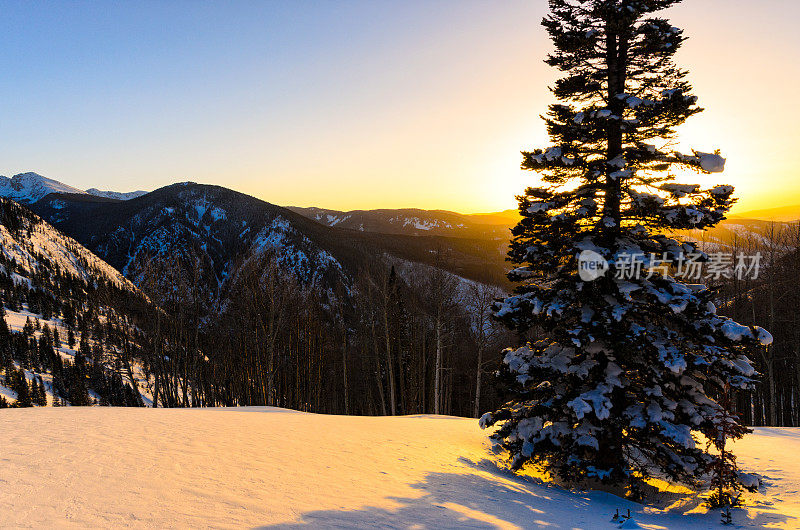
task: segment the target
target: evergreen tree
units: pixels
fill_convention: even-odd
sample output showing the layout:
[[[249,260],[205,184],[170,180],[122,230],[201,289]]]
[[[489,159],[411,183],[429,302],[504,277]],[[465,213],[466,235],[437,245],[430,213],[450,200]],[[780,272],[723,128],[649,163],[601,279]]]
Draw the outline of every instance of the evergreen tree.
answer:
[[[26,322],[23,327],[23,332],[27,337],[33,336],[34,331],[34,327],[32,321],[31,323],[30,317],[26,317]]]
[[[84,359],[92,357],[92,351],[88,332],[81,332],[81,337],[79,347],[79,352],[83,357]]]
[[[17,401],[16,403],[18,407],[29,407],[33,406],[33,402],[31,394],[31,390],[24,371],[21,368],[15,375],[13,389],[17,394]]]
[[[88,392],[88,388],[85,358],[80,350],[75,356],[74,363],[70,372],[71,376],[69,383],[69,401],[71,406],[86,406],[91,405],[91,398]]]
[[[748,432],[714,400],[728,383],[734,389],[751,389],[755,373],[746,354],[772,339],[764,329],[744,327],[715,313],[712,290],[684,284],[678,271],[691,260],[704,260],[696,245],[667,236],[672,230],[709,228],[721,221],[734,202],[732,186],[720,185],[708,189],[674,182],[674,169],[692,169],[702,173],[721,172],[725,161],[719,154],[674,152],[675,128],[700,110],[685,74],[671,59],[684,40],[683,32],[653,14],[681,0],[550,0],[550,14],[542,21],[556,47],[546,62],[564,73],[551,90],[560,102],[551,106],[545,119],[553,146],[523,153],[522,168],[538,172],[544,186],[528,189],[518,199],[522,221],[514,228],[509,257],[517,266],[508,277],[519,284],[513,295],[496,305],[496,316],[514,330],[541,329],[547,338],[503,354],[500,372],[513,400],[480,420],[483,427],[498,425],[493,438],[510,452],[516,469],[524,465],[543,466],[566,482],[589,480],[628,487],[628,495],[639,496],[642,481],[657,471],[673,481],[694,484],[714,458],[695,438],[695,432],[714,440],[725,420],[727,437],[736,439]],[[579,274],[580,255],[610,267],[606,274]],[[733,473],[731,462],[719,463]]]
[[[47,406],[47,400],[45,387],[43,381],[40,376],[37,375],[35,379],[32,383],[33,393],[33,401],[36,405],[41,406]]]
[[[711,494],[708,499],[708,505],[712,508],[722,508],[722,523],[726,525],[732,524],[732,518],[730,508],[740,504],[740,493],[742,489],[756,490],[760,482],[759,478],[755,475],[740,473],[737,469],[736,458],[726,446],[730,435],[731,428],[736,429],[738,418],[727,410],[730,405],[730,394],[726,388],[719,400],[724,409],[719,411],[717,419],[717,436],[706,441],[706,448],[715,448],[716,454],[708,466],[707,471],[711,477],[710,484]]]
[[[5,366],[3,381],[5,386],[9,387],[13,389],[14,380],[15,374],[15,368],[11,365],[13,364],[9,364]]]

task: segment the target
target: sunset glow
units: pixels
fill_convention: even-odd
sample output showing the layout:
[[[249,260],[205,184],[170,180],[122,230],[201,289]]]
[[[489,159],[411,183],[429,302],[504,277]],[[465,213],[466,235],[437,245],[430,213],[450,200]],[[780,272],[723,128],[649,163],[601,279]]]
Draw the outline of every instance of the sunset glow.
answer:
[[[548,144],[540,116],[554,100],[546,87],[557,75],[541,61],[551,46],[540,23],[547,2],[502,2],[460,2],[457,10],[448,2],[308,4],[308,9],[291,9],[276,3],[241,2],[234,7],[194,2],[152,3],[147,17],[130,5],[55,4],[38,8],[26,3],[5,5],[0,38],[0,63],[3,67],[2,174],[35,171],[86,189],[113,176],[120,189],[154,189],[183,179],[228,186],[276,204],[349,209],[403,207],[436,208],[473,212],[515,208],[514,195],[536,181],[535,175],[519,171],[519,150]],[[727,182],[736,185],[740,211],[800,203],[796,158],[798,100],[794,94],[800,75],[794,65],[800,44],[794,24],[800,12],[797,2],[776,0],[764,2],[693,0],[666,13],[690,38],[677,58],[688,70],[705,113],[690,120],[681,132],[684,145],[706,150],[720,148],[728,160],[727,172],[703,183]],[[34,24],[43,39],[28,32]]]

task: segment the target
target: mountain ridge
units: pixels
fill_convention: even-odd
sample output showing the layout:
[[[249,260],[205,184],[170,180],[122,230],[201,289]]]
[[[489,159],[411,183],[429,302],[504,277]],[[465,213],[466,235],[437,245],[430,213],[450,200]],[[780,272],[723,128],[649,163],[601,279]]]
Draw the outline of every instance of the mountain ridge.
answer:
[[[520,219],[518,210],[511,209],[494,212],[464,213],[446,209],[386,208],[343,210],[313,206],[291,206],[285,208],[330,226],[340,226],[361,231],[361,221],[367,219],[363,231],[368,231],[372,223],[388,225],[393,233],[442,233],[442,229],[453,233],[467,226],[474,227],[485,225],[513,227]],[[51,193],[84,194],[102,198],[125,201],[140,197],[152,192],[141,190],[126,192],[99,189],[94,187],[83,190],[31,171],[8,177],[0,175],[0,197],[7,197],[24,204],[34,203]],[[736,212],[728,215],[729,220],[778,221],[787,222],[800,220],[800,204]],[[158,189],[177,184],[196,184],[193,182],[177,182]],[[496,229],[487,229],[490,234]]]
[[[800,205],[791,205],[746,211],[741,213],[729,215],[729,219],[750,219],[771,221],[784,222],[795,222],[800,220]]]
[[[104,190],[100,190],[96,188],[90,188],[84,191],[88,194],[95,196],[119,200],[128,200],[139,197],[148,193],[147,191],[139,190],[128,192],[120,192]]]
[[[447,266],[451,272],[464,277],[497,285],[504,283],[503,242],[493,239],[448,237],[435,234],[420,236],[405,234],[386,234],[326,226],[296,212],[220,186],[188,183],[170,185],[134,199],[122,201],[77,194],[51,194],[30,207],[60,230],[72,236],[139,285],[153,271],[148,269],[152,263],[169,263],[177,269],[159,275],[168,287],[166,278],[172,273],[201,278],[209,304],[215,304],[224,284],[249,257],[257,256],[259,260],[274,260],[302,283],[327,289],[343,283],[348,284],[375,259],[387,254],[422,263],[434,263],[433,249],[445,249],[453,258]]]
[[[441,235],[456,237],[471,237],[497,239],[508,238],[510,228],[518,221],[506,212],[499,212],[495,214],[466,214],[445,210],[427,210],[415,208],[340,211],[314,207],[297,207],[291,206],[286,208],[328,226],[364,232],[376,232],[388,234]]]
[[[141,190],[129,192],[104,191],[96,188],[90,188],[86,190],[82,190],[53,179],[46,177],[34,172],[25,172],[9,177],[0,175],[0,197],[6,197],[23,204],[32,204],[52,193],[83,194],[119,200],[129,200],[143,195],[149,192]]]

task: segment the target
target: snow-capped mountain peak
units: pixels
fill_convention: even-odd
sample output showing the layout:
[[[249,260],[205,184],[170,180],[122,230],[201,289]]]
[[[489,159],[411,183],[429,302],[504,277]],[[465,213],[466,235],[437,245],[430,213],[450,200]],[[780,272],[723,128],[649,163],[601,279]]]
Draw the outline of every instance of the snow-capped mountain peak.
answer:
[[[27,172],[15,175],[11,178],[0,175],[0,197],[5,197],[24,204],[33,204],[49,194],[56,193],[90,195],[119,200],[127,200],[137,198],[149,192],[140,190],[131,192],[102,191],[96,188],[91,188],[85,191],[33,172]]]
[[[146,191],[140,190],[129,192],[120,192],[101,190],[94,188],[86,189],[86,193],[95,196],[119,200],[128,200],[136,198],[149,193]]]
[[[15,175],[10,178],[4,176],[0,176],[0,196],[6,197],[21,203],[31,204],[37,201],[43,197],[51,193],[62,193],[83,194],[87,193],[82,190],[75,188],[33,172],[27,172]]]

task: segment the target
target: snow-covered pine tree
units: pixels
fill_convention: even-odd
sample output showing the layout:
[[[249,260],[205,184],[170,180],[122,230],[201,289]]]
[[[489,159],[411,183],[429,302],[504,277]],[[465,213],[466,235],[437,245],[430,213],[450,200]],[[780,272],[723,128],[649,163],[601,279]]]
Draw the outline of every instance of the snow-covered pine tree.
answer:
[[[713,439],[718,432],[721,407],[714,399],[728,383],[734,390],[751,388],[755,374],[746,354],[771,336],[761,328],[748,328],[716,314],[712,290],[684,283],[675,271],[695,259],[696,245],[669,237],[672,230],[709,228],[721,221],[734,202],[732,186],[722,185],[708,189],[674,182],[674,168],[690,168],[706,174],[723,170],[725,160],[717,153],[675,152],[676,127],[700,110],[684,72],[672,60],[684,40],[683,32],[655,14],[681,0],[550,0],[550,14],[542,21],[556,47],[545,62],[565,73],[551,89],[560,103],[551,105],[545,120],[553,146],[523,153],[522,168],[538,172],[545,187],[527,189],[518,199],[522,220],[514,229],[508,259],[518,265],[508,277],[519,284],[514,294],[496,306],[496,316],[514,330],[541,329],[547,339],[503,352],[500,372],[514,399],[481,419],[482,427],[498,426],[492,437],[509,451],[516,469],[527,464],[544,466],[567,482],[593,479],[629,487],[629,495],[639,495],[641,481],[655,473],[677,482],[694,484],[713,458],[693,436],[697,431]],[[583,281],[578,273],[578,254],[591,250],[608,261],[611,270],[595,281]],[[748,429],[737,423],[725,427],[730,438],[740,438]],[[658,265],[663,274],[647,274]]]

